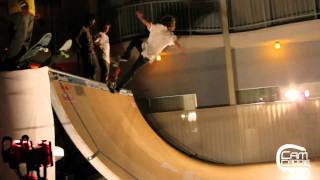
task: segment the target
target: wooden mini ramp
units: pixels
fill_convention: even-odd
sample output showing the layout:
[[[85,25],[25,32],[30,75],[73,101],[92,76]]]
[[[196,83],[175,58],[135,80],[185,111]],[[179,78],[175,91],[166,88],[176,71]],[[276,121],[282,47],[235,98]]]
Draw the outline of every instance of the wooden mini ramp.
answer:
[[[148,125],[141,114],[132,96],[116,94],[112,94],[103,88],[103,85],[79,78],[74,83],[69,80],[73,78],[65,74],[65,78],[58,78],[54,76],[51,81],[51,96],[52,104],[64,128],[76,146],[81,152],[100,173],[107,179],[144,179],[148,180],[155,179],[221,179],[287,179],[296,178],[300,179],[300,175],[281,172],[274,163],[259,164],[239,166],[229,166],[206,163],[189,157],[173,148],[160,138]],[[307,177],[303,176],[302,178],[320,179],[320,165],[319,161],[311,161],[311,175]]]

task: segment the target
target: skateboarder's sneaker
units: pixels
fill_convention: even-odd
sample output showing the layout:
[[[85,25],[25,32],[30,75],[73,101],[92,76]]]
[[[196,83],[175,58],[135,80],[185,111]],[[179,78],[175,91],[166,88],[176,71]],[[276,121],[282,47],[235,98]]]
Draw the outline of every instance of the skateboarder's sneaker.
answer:
[[[118,93],[122,95],[133,96],[132,92],[130,90],[126,89],[121,89],[121,91],[120,89]]]
[[[129,55],[125,53],[126,54],[124,54],[120,57],[119,61],[124,62],[128,62],[129,58]]]
[[[106,83],[106,84],[108,88],[111,93],[118,93],[119,92],[116,87],[115,83],[111,82],[107,80]]]

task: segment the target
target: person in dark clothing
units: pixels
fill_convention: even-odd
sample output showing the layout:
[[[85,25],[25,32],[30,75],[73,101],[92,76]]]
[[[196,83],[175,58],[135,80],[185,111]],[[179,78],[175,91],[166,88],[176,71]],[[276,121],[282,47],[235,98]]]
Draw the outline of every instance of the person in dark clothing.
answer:
[[[9,25],[8,30],[8,34],[9,46],[3,53],[3,55],[0,61],[0,71],[17,70],[17,65],[18,59],[22,57],[28,50],[30,45],[33,30],[34,20],[35,11],[34,0],[8,0],[8,9],[9,15],[7,19],[8,25]]]
[[[8,57],[11,61],[15,61],[20,57],[28,50],[30,45],[33,28],[34,22],[34,8],[30,8],[30,7],[27,1],[21,0],[19,1],[11,1],[8,3],[9,7],[9,10],[13,8],[10,7],[13,6],[17,7],[16,11],[12,11],[12,13],[9,18],[11,22],[10,31],[9,29],[10,40],[10,44],[8,53]]]
[[[96,80],[96,81],[100,81],[101,79],[101,71],[98,59],[96,53],[94,49],[94,43],[91,31],[91,29],[95,24],[95,16],[90,14],[86,18],[85,22],[80,31],[78,36],[76,38],[76,43],[79,45],[81,57],[83,61],[84,71],[84,77]]]

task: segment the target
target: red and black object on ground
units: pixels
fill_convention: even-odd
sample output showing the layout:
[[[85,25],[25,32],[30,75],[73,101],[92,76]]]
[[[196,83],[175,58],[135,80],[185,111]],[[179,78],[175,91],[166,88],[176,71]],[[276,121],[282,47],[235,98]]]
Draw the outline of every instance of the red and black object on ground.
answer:
[[[19,140],[13,140],[10,136],[3,137],[2,142],[2,155],[4,163],[9,163],[9,167],[14,170],[15,170],[17,174],[20,179],[34,179],[33,171],[36,171],[38,180],[42,180],[46,179],[47,171],[46,172],[47,167],[53,166],[52,150],[51,145],[51,141],[43,140],[38,143],[36,147],[33,147],[32,142],[26,134]],[[26,164],[26,173],[23,175],[20,169],[20,164],[24,164],[22,163]],[[43,175],[41,178],[40,171],[40,167],[43,167]]]

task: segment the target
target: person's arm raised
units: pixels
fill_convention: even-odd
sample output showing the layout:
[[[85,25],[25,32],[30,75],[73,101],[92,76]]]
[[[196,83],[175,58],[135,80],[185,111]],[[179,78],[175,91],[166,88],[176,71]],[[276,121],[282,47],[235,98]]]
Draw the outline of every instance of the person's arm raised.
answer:
[[[143,13],[139,11],[136,11],[136,15],[139,20],[149,29],[151,28],[152,24],[150,21],[146,20]]]

